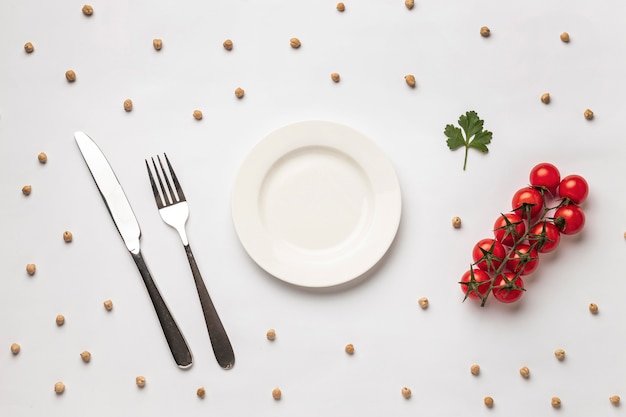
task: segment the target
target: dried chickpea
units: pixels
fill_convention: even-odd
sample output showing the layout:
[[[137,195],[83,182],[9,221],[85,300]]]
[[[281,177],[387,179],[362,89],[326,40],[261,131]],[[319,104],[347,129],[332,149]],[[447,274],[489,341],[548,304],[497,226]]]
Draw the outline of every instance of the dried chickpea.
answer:
[[[486,26],[484,26],[480,28],[480,35],[484,37],[489,37],[490,35],[490,29]]]
[[[196,109],[196,110],[193,111],[193,117],[197,120],[201,120],[203,117],[202,111]]]
[[[559,360],[561,361],[565,359],[565,351],[562,349],[556,349],[554,353],[555,357]]]
[[[26,185],[22,187],[22,193],[27,196],[31,194],[32,188],[32,186],[30,185]]]
[[[275,340],[276,336],[276,333],[274,329],[269,329],[266,333],[266,335],[267,339],[271,341]]]
[[[299,39],[297,38],[291,38],[290,41],[290,46],[295,49],[299,48],[301,45],[301,43]]]
[[[34,275],[36,271],[36,265],[31,263],[26,265],[26,270],[29,275]]]
[[[402,395],[405,399],[409,399],[410,398],[412,393],[410,388],[406,387],[403,387],[401,391]]]
[[[205,398],[206,392],[205,388],[203,387],[199,387],[196,392],[196,395],[200,398]]]
[[[494,403],[493,397],[487,396],[485,397],[484,398],[484,404],[489,408],[493,407]]]
[[[132,111],[133,107],[133,103],[131,99],[125,99],[123,103],[123,107],[126,112],[128,112]]]
[[[561,401],[559,397],[552,397],[551,402],[552,407],[556,408],[560,408],[561,406]]]
[[[60,395],[61,394],[65,391],[65,385],[63,382],[59,381],[54,384],[54,391],[55,393]]]
[[[47,154],[44,152],[40,152],[38,155],[38,161],[43,164],[45,164],[47,161]]]
[[[65,319],[64,315],[60,314],[58,315],[57,315],[55,320],[58,327],[64,325],[65,321]]]
[[[585,119],[590,120],[592,120],[594,118],[594,114],[592,110],[591,109],[587,109],[584,111],[584,115]]]
[[[160,51],[162,48],[163,43],[161,39],[156,38],[154,39],[153,40],[153,46],[155,50]]]
[[[336,73],[331,73],[331,78],[333,82],[338,83],[340,80],[340,74],[335,72]]]
[[[93,7],[90,5],[84,5],[82,8],[82,10],[83,14],[87,16],[91,16],[93,13]]]
[[[239,99],[243,98],[245,94],[245,91],[241,88],[237,88],[235,91],[235,96]]]
[[[610,397],[609,400],[613,405],[618,405],[620,402],[620,396],[616,395],[614,395]]]
[[[91,359],[91,353],[88,351],[84,351],[80,353],[81,360],[82,359],[85,363],[89,363]]]
[[[137,376],[136,379],[136,385],[140,388],[141,388],[145,387],[146,383],[146,378],[143,376]]]
[[[524,378],[528,379],[530,376],[530,372],[528,367],[526,366],[522,366],[519,371],[521,376]]]
[[[457,229],[461,228],[462,224],[461,218],[457,216],[456,216],[452,218],[452,226]]]
[[[419,306],[423,309],[427,309],[429,305],[429,300],[425,297],[421,297],[418,301]]]
[[[113,302],[110,300],[105,300],[103,303],[104,306],[107,311],[111,311],[113,308]]]
[[[11,353],[14,355],[20,354],[19,353],[21,349],[21,346],[17,343],[13,343],[10,347]]]
[[[410,87],[413,88],[416,86],[416,81],[414,75],[409,74],[404,77],[405,79],[406,84]]]
[[[280,389],[278,388],[274,388],[272,392],[272,396],[274,399],[275,400],[280,400],[282,396],[282,393]]]
[[[406,8],[410,10],[414,8],[415,2],[414,4],[414,0],[405,0],[405,4]]]
[[[31,53],[34,51],[34,47],[32,43],[31,42],[27,42],[24,44],[24,48],[25,52],[30,54]]]
[[[570,37],[568,33],[566,32],[564,32],[560,34],[560,38],[562,42],[567,43],[570,41]]]
[[[72,242],[73,238],[73,236],[71,232],[69,231],[64,231],[63,234],[63,240],[67,243],[68,243]]]
[[[345,11],[345,6],[343,2],[339,2],[338,4],[337,2],[336,9],[341,12]]]
[[[228,39],[226,39],[223,43],[224,50],[225,49],[229,51],[233,49],[233,44],[232,40]]]
[[[551,98],[549,93],[543,93],[540,98],[542,103],[547,104],[549,104]]]
[[[599,309],[598,310],[598,306],[594,303],[590,303],[592,304],[589,304],[589,311],[593,314],[597,314]]]
[[[67,70],[65,74],[66,80],[71,83],[75,81],[76,81],[76,73],[72,70]]]
[[[347,344],[344,349],[346,353],[351,355],[354,354],[355,350],[353,344]]]
[[[470,369],[471,374],[475,376],[479,375],[480,371],[480,366],[477,364],[473,364]]]

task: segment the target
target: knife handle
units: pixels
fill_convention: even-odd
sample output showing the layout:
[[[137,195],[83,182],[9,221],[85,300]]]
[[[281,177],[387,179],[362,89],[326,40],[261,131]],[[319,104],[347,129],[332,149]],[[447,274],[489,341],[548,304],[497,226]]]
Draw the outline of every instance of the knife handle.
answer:
[[[193,362],[192,354],[185,340],[183,335],[175,321],[151,276],[140,250],[135,253],[131,253],[142,277],[155,310],[170,349],[175,361],[180,368],[189,368]]]
[[[200,301],[213,350],[218,363],[223,369],[230,369],[234,366],[235,358],[232,346],[218,314],[210,297],[207,289],[201,276],[200,272],[189,244],[184,245]]]

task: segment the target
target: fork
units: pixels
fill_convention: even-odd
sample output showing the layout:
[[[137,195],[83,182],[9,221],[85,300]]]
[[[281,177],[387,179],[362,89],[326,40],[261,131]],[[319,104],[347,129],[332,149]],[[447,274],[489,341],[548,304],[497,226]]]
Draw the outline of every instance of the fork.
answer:
[[[158,183],[158,188],[147,159],[145,160],[151,185],[160,216],[165,223],[177,230],[186,252],[200,301],[213,350],[218,363],[224,369],[233,368],[235,359],[233,350],[229,339],[204,283],[187,238],[185,227],[189,214],[189,207],[182,189],[166,154],[164,154],[165,159],[174,187],[173,189],[160,157],[157,156],[158,166],[153,156],[151,160]]]

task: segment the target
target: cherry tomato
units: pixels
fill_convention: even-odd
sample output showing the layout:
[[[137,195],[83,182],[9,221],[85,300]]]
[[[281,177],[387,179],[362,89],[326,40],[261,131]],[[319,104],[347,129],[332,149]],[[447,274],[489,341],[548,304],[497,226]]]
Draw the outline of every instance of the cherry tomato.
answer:
[[[557,197],[557,190],[561,181],[559,170],[553,165],[549,163],[541,163],[532,168],[529,179],[531,185],[537,187],[544,187],[549,190],[553,197]]]
[[[589,190],[587,181],[583,177],[579,175],[568,175],[560,181],[559,190],[559,194],[562,198],[566,198],[575,204],[579,204],[583,203],[586,199],[588,195],[588,190]]]
[[[491,238],[486,238],[479,241],[474,247],[472,252],[472,256],[476,266],[483,271],[494,271],[501,265],[506,253],[504,246],[496,240]]]
[[[524,292],[524,283],[521,277],[516,278],[514,273],[509,272],[504,272],[495,277],[492,292],[495,298],[499,301],[505,303],[511,303],[520,299]]]
[[[490,289],[491,279],[488,273],[480,269],[473,268],[473,269],[466,271],[463,275],[460,282],[462,290],[466,298],[482,300],[486,297]]]
[[[575,204],[567,204],[560,207],[555,211],[554,218],[555,225],[559,228],[560,232],[567,235],[572,235],[578,233],[584,227],[585,221],[585,216],[583,210]]]
[[[513,211],[521,217],[526,220],[528,219],[528,212],[530,212],[530,218],[534,218],[542,212],[543,208],[543,199],[540,191],[532,187],[526,187],[517,191],[514,195],[512,201],[512,205]]]
[[[495,222],[493,226],[495,238],[505,246],[512,246],[525,234],[526,228],[526,224],[520,216],[514,213],[507,213],[501,215]]]
[[[531,228],[529,232],[528,239],[529,243],[537,249],[539,253],[547,253],[553,251],[558,245],[560,241],[560,231],[554,223],[547,221],[542,221]]]
[[[519,244],[514,248],[512,248],[509,254],[509,259],[507,262],[507,268],[514,273],[521,275],[526,275],[530,274],[536,270],[539,262],[538,253],[536,249],[526,244]]]

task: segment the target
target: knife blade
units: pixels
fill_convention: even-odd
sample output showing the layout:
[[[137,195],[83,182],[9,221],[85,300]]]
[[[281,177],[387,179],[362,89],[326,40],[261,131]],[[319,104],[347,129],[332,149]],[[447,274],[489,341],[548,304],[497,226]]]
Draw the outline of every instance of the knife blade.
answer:
[[[137,266],[144,282],[158,318],[167,342],[175,361],[180,368],[189,368],[193,362],[192,355],[184,337],[168,308],[155,283],[146,264],[141,251],[140,242],[141,232],[138,222],[130,204],[114,172],[102,151],[90,137],[81,131],[74,134],[76,142],[120,235]]]

